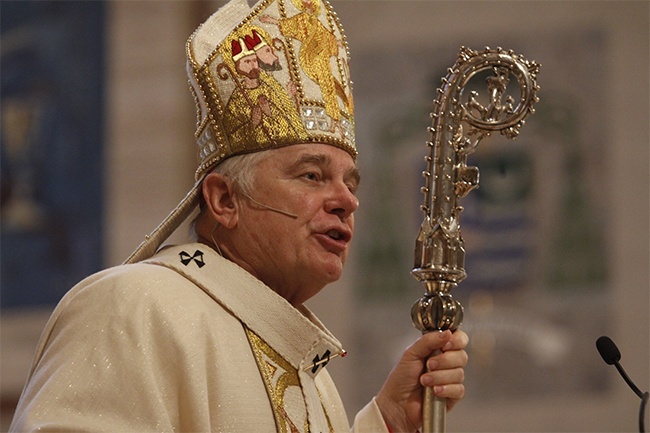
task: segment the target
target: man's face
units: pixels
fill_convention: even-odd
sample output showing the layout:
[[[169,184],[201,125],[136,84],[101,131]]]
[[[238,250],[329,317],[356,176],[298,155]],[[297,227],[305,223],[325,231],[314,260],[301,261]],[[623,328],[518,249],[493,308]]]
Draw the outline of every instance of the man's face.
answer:
[[[340,278],[354,231],[354,213],[359,203],[355,194],[359,183],[359,175],[355,163],[348,153],[331,145],[317,144],[301,144],[267,151],[269,156],[258,164],[251,196],[257,202],[298,216],[296,218],[266,208],[241,195],[239,200],[241,210],[237,227],[238,233],[236,251],[247,269],[294,305],[299,305],[317,293],[327,284]]]
[[[257,55],[253,54],[241,58],[241,59],[236,62],[236,68],[239,73],[251,79],[257,79],[260,73],[260,69],[258,64],[258,60]]]
[[[266,45],[256,51],[260,68],[261,68],[267,71],[277,71],[282,69],[280,64],[279,59],[270,46]]]
[[[316,5],[315,5],[313,0],[303,0],[302,2],[303,10],[310,14],[314,14],[316,11]]]

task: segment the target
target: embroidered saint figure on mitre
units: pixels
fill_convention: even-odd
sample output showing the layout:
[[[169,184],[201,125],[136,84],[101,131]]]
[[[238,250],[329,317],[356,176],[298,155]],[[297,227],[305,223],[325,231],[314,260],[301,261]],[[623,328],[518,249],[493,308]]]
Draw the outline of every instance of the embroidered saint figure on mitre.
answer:
[[[321,4],[319,0],[292,0],[293,4],[302,12],[290,17],[279,19],[266,15],[259,16],[261,22],[277,25],[284,36],[288,39],[294,39],[300,42],[299,58],[302,71],[320,87],[327,115],[337,122],[341,119],[339,106],[336,98],[339,97],[349,113],[353,111],[353,104],[351,95],[345,89],[341,82],[333,76],[330,60],[336,59],[339,54],[339,49],[344,49],[342,42],[330,31],[322,23],[319,19]],[[340,64],[341,68],[346,69],[343,74],[347,75],[347,64]]]
[[[273,146],[280,138],[298,141],[306,140],[307,136],[298,112],[298,108],[295,99],[295,85],[289,80],[286,90],[272,74],[282,70],[279,60],[268,41],[264,40],[261,29],[246,28],[242,31],[236,32],[221,47],[224,63],[219,69],[228,68],[233,77],[226,77],[234,80],[236,85],[226,105],[224,116],[225,132],[233,141],[243,143],[256,143],[261,148]]]

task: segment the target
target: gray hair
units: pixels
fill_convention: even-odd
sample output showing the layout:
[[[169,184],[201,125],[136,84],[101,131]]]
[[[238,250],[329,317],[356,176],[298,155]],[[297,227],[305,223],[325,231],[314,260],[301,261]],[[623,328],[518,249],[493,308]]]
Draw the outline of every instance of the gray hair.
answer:
[[[254,187],[255,177],[255,168],[260,161],[267,157],[263,151],[233,156],[218,164],[210,173],[216,173],[228,177],[233,183],[235,190],[247,195],[251,194]],[[203,195],[199,193],[199,214],[193,220],[190,225],[190,234],[196,241],[196,223],[203,211],[206,205]]]
[[[233,182],[235,189],[249,195],[251,194],[254,186],[255,176],[255,168],[260,161],[267,157],[264,152],[255,152],[246,154],[238,155],[229,158],[217,165],[211,172],[221,174],[227,177]]]

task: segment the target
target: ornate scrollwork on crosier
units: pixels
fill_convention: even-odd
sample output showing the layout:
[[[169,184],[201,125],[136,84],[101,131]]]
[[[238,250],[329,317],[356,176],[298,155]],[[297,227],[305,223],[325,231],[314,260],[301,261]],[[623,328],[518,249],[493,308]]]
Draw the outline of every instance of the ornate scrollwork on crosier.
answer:
[[[427,144],[430,150],[425,159],[428,168],[423,174],[426,183],[422,189],[424,201],[421,207],[424,217],[416,242],[412,274],[425,285],[425,294],[412,306],[411,315],[414,326],[424,333],[437,330],[456,330],[463,320],[463,309],[460,303],[451,296],[450,291],[466,278],[465,263],[465,248],[460,229],[459,215],[463,208],[457,202],[479,185],[479,168],[467,166],[467,156],[473,152],[480,141],[497,131],[507,139],[516,139],[526,116],[534,112],[533,106],[538,100],[536,79],[541,66],[509,51],[487,48],[479,53],[463,46],[460,51],[456,62],[443,79],[434,102],[435,111],[431,114],[432,124],[429,128],[431,139]],[[423,411],[423,433],[444,432],[445,416],[445,400],[435,396],[426,388]],[[475,76],[489,74],[485,81],[487,99],[469,85]],[[515,98],[508,91],[513,76],[520,88],[520,98]]]
[[[437,93],[430,131],[432,140],[427,143],[431,152],[426,156],[427,170],[423,173],[425,178],[423,210],[425,217],[416,243],[414,275],[421,281],[428,283],[433,291],[439,291],[439,287],[450,289],[465,278],[464,259],[464,243],[460,234],[459,214],[462,209],[458,204],[458,199],[466,195],[478,186],[479,178],[478,168],[466,166],[467,156],[473,152],[481,140],[497,131],[508,139],[516,139],[527,115],[533,113],[539,87],[536,82],[540,65],[510,51],[488,48],[480,52],[464,47],[460,49],[456,63],[448,71]],[[484,95],[469,83],[479,74],[486,74]],[[518,100],[507,92],[511,82],[517,82],[521,95]]]

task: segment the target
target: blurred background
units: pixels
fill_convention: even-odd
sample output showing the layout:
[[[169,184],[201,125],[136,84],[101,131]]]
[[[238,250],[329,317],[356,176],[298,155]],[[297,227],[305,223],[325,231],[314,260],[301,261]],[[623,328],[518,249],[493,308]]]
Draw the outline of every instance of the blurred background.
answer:
[[[410,306],[422,296],[423,288],[411,275],[414,241],[423,216],[419,209],[429,117],[437,86],[455,61],[460,47],[509,49],[541,64],[539,103],[515,142],[497,136],[481,143],[471,161],[481,172],[480,188],[462,200],[461,224],[467,251],[467,278],[453,293],[465,306],[464,329],[471,335],[465,401],[448,416],[448,430],[474,432],[636,432],[639,399],[598,355],[594,340],[608,334],[621,349],[623,366],[642,390],[649,389],[650,221],[650,164],[649,101],[650,3],[643,1],[334,1],[333,5],[343,23],[350,48],[362,182],[355,244],[343,278],[310,301],[310,306],[343,343],[350,355],[329,364],[351,418],[376,392],[404,347],[419,335],[410,323]],[[59,298],[80,279],[102,268],[119,264],[183,197],[193,183],[195,110],[185,74],[185,39],[224,1],[4,1],[0,4],[1,116],[0,394],[1,430],[6,431],[26,377],[40,332]],[[187,235],[184,227],[169,242],[182,242]]]

